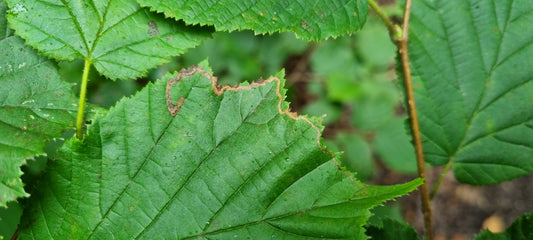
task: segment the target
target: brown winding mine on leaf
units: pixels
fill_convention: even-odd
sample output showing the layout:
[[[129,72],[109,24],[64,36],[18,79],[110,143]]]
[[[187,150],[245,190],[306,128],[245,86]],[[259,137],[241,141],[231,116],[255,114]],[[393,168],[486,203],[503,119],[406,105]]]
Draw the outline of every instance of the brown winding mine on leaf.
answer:
[[[199,73],[215,82],[216,82],[216,77],[214,80],[210,73],[207,72],[198,66],[193,66],[188,69],[181,69],[176,78],[169,79],[166,86],[166,101],[168,110],[173,117],[177,115],[185,101],[185,97],[180,97],[177,102],[177,104],[172,104],[171,93],[171,89],[173,85],[179,83],[182,78],[186,78],[194,76],[197,73]]]
[[[187,69],[180,70],[176,78],[169,79],[166,86],[166,99],[168,110],[173,117],[177,115],[186,99],[183,96],[178,99],[176,104],[172,104],[171,93],[171,89],[173,85],[179,83],[181,79],[191,77],[198,73],[203,76],[211,80],[214,93],[220,97],[225,91],[232,91],[249,90],[258,87],[264,86],[271,82],[276,81],[276,93],[279,99],[277,106],[279,113],[286,115],[296,121],[301,120],[306,122],[317,132],[316,137],[316,142],[322,152],[331,156],[332,159],[340,172],[348,176],[356,185],[361,187],[361,184],[356,181],[351,173],[343,170],[337,160],[333,153],[325,150],[320,143],[320,139],[321,133],[319,128],[313,124],[310,120],[303,116],[298,116],[296,112],[291,112],[290,109],[283,110],[281,106],[284,98],[280,92],[281,84],[281,80],[276,77],[270,77],[265,80],[260,79],[256,82],[252,82],[249,86],[238,86],[223,85],[225,86],[218,85],[217,78],[210,73],[199,66],[192,66]],[[364,191],[366,194],[366,185],[362,185],[365,189]]]

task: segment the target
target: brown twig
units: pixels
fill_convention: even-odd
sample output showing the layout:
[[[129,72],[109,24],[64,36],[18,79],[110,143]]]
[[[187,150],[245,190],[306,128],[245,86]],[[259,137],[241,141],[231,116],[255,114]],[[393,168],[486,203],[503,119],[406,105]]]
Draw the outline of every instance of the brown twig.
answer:
[[[408,36],[409,20],[412,0],[406,0],[404,9],[402,29],[402,37],[397,40],[398,51],[400,56],[407,102],[409,116],[410,120],[418,167],[418,174],[420,178],[426,179],[425,172],[423,149],[421,139],[419,124],[417,115],[411,76],[411,70],[409,65],[408,46]],[[421,198],[424,218],[424,222],[426,231],[426,235],[429,240],[433,240],[433,232],[431,210],[430,201],[427,183],[426,180],[420,187]]]
[[[391,26],[391,21],[385,16],[379,8],[379,6],[372,0],[368,0],[370,5],[378,14],[387,26],[397,46],[400,59],[403,76],[408,111],[415,150],[418,168],[418,176],[423,179],[426,179],[425,172],[423,149],[421,139],[420,129],[417,114],[411,76],[411,70],[409,65],[408,46],[408,39],[409,21],[412,2],[411,0],[406,0],[405,2],[401,35],[397,32],[397,28]],[[420,187],[422,208],[427,239],[433,240],[433,231],[430,200],[427,183],[426,180]]]
[[[13,234],[11,238],[11,240],[16,240],[18,237],[18,227],[15,232]]]

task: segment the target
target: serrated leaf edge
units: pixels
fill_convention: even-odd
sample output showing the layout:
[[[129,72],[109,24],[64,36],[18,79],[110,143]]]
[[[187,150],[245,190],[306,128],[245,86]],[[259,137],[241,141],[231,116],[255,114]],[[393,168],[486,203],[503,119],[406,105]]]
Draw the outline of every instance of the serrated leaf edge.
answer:
[[[306,116],[300,115],[296,112],[292,112],[290,108],[284,109],[283,110],[282,105],[284,98],[281,92],[282,83],[280,78],[272,76],[265,80],[261,79],[252,82],[248,85],[244,86],[238,85],[232,86],[228,84],[219,86],[217,77],[215,77],[208,71],[197,65],[193,65],[187,69],[183,68],[179,71],[177,76],[168,80],[166,87],[166,99],[169,112],[173,117],[177,115],[185,101],[185,98],[181,97],[178,99],[177,104],[173,104],[171,98],[171,90],[172,86],[180,82],[184,78],[192,77],[198,73],[203,76],[211,80],[213,91],[217,96],[221,96],[226,91],[232,91],[237,92],[243,90],[250,90],[254,88],[261,87],[275,81],[276,83],[276,94],[279,99],[277,104],[277,108],[280,115],[286,115],[296,121],[304,121],[312,127],[316,132],[316,142],[319,148],[323,153],[331,156],[331,158],[339,171],[343,174],[349,177],[351,181],[359,187],[363,187],[366,192],[366,185],[362,184],[355,179],[353,173],[346,170],[342,167],[334,153],[331,152],[324,148],[321,143],[321,130],[309,119]]]

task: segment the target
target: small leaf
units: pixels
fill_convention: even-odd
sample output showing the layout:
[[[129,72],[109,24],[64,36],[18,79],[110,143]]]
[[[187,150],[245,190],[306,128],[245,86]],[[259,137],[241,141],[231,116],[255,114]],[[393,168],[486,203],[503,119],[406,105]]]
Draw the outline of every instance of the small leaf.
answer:
[[[371,239],[376,240],[386,240],[390,239],[401,240],[415,240],[420,239],[416,231],[409,225],[390,219],[383,219],[383,226],[380,227],[372,226],[367,227],[367,235],[371,237]]]
[[[355,47],[361,58],[363,63],[372,67],[380,69],[387,69],[393,63],[396,50],[396,46],[391,42],[389,33],[385,26],[380,20],[375,17],[369,17],[369,18],[364,28],[356,35],[357,43]]]
[[[331,102],[324,98],[320,98],[315,101],[307,104],[304,106],[303,113],[316,116],[323,115],[324,121],[323,119],[323,124],[326,125],[331,124],[337,121],[341,118],[342,111],[342,107],[337,104]]]
[[[165,84],[177,75],[168,75],[161,81],[149,85],[130,99],[124,99],[104,117],[91,124],[83,141],[72,139],[67,141],[45,175],[38,192],[33,195],[23,218],[20,233],[21,238],[80,239],[151,239],[155,236],[164,239],[269,239],[273,238],[296,239],[365,239],[362,227],[370,215],[369,208],[414,189],[422,182],[418,179],[405,184],[385,187],[366,186],[339,170],[330,153],[324,152],[318,144],[316,121],[288,113],[288,104],[282,100],[284,96],[282,73],[260,83],[246,84],[236,87],[213,88],[214,79],[205,71],[197,67],[181,72],[183,78],[177,85],[169,85],[173,104],[179,101],[176,114],[173,118],[167,108]]]
[[[43,148],[47,140],[61,136],[61,132],[73,125],[77,106],[73,105],[77,101],[71,90],[71,85],[62,82],[54,64],[44,58],[38,56],[36,51],[24,45],[23,40],[16,36],[2,37],[0,41],[0,98],[0,146],[0,207],[5,207],[8,201],[13,201],[20,197],[27,197],[28,195],[24,190],[20,177],[22,173],[20,167],[26,163],[25,159],[44,154]],[[4,17],[4,12],[1,12],[0,19]]]
[[[149,12],[138,5],[134,0],[112,1],[97,0],[91,1],[60,1],[8,0],[9,11],[8,19],[18,35],[24,38],[28,44],[39,50],[43,55],[60,60],[66,60],[85,59],[91,61],[101,74],[113,79],[119,78],[125,79],[138,77],[145,74],[148,69],[169,61],[172,56],[176,56],[197,45],[203,40],[209,37],[209,31],[205,28],[186,26],[182,23],[166,20],[163,16]]]
[[[526,175],[533,170],[533,69],[530,64],[533,51],[533,1],[518,1],[506,0],[491,2],[455,0],[445,1],[423,0],[413,4],[409,42],[409,48],[416,99],[420,121],[424,151],[427,161],[434,165],[442,165],[452,161],[456,178],[462,182],[479,185],[496,183]]]
[[[19,203],[13,202],[7,203],[7,208],[0,208],[0,239],[8,239],[14,234],[16,230],[22,214],[22,208]]]
[[[415,152],[409,135],[405,126],[405,118],[394,118],[376,130],[374,142],[374,146],[381,159],[386,165],[389,168],[395,171],[406,174],[417,174],[417,166]]]
[[[487,230],[483,230],[480,234],[476,236],[474,240],[526,240],[533,239],[533,213],[529,213],[517,218],[510,227],[506,229],[506,231],[502,233],[493,233]]]
[[[337,151],[342,151],[343,153],[341,160],[343,166],[352,171],[357,172],[359,179],[366,180],[370,180],[374,172],[374,163],[370,147],[363,137],[355,134],[338,133],[334,139],[325,142],[330,149]]]
[[[313,40],[325,39],[355,32],[361,28],[365,22],[368,12],[368,4],[366,0],[336,0],[324,1],[320,0],[292,1],[275,0],[257,1],[222,0],[215,1],[211,0],[169,1],[137,0],[143,6],[149,6],[152,10],[165,13],[166,16],[178,19],[182,19],[189,24],[214,25],[218,31],[229,31],[249,29],[253,30],[258,34],[289,31],[296,33],[297,37]]]

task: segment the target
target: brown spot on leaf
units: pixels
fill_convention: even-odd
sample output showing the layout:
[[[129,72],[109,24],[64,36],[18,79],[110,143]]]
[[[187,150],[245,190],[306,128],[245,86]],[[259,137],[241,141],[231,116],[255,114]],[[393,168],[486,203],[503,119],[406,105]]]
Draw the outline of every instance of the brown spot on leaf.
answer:
[[[302,19],[301,24],[301,25],[303,29],[307,29],[308,28],[308,24],[304,21]]]
[[[316,142],[320,150],[324,153],[330,155],[338,170],[349,178],[356,186],[364,188],[364,194],[366,194],[366,185],[362,185],[356,181],[352,174],[343,170],[340,165],[334,154],[323,148],[320,142],[321,135],[321,131],[319,127],[315,126],[313,122],[304,116],[300,116],[295,112],[291,112],[290,109],[284,109],[282,105],[284,98],[281,91],[282,80],[276,77],[270,77],[265,80],[261,79],[257,81],[253,82],[246,86],[240,86],[238,85],[234,86],[226,85],[222,86],[218,84],[216,77],[212,76],[212,74],[199,66],[193,66],[186,69],[180,70],[177,76],[168,80],[165,93],[166,97],[167,105],[169,112],[173,117],[177,115],[186,100],[184,97],[180,97],[177,102],[177,104],[172,104],[171,93],[171,89],[173,85],[179,83],[181,79],[191,77],[198,73],[211,81],[213,91],[217,96],[221,96],[226,91],[233,91],[235,92],[243,90],[249,90],[258,87],[264,86],[272,82],[276,82],[276,94],[278,98],[277,108],[280,115],[286,115],[296,121],[303,121],[316,131]],[[313,31],[312,27],[309,31]]]
[[[148,27],[149,27],[147,31],[148,34],[153,37],[159,35],[159,32],[157,24],[153,21],[149,21],[148,23]]]

